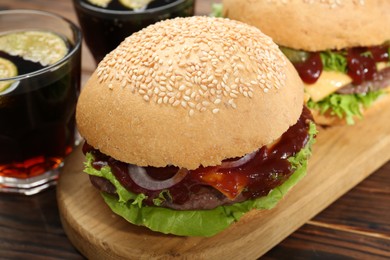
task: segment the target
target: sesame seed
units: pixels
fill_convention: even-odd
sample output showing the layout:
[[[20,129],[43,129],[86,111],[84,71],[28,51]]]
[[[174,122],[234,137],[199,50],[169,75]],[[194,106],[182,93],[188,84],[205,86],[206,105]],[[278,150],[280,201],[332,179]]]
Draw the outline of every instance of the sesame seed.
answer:
[[[208,89],[208,87],[204,85],[200,85],[201,89],[205,91],[209,90]]]
[[[202,105],[206,107],[207,106],[210,104],[208,101],[202,101]]]
[[[229,97],[236,98],[239,96],[237,95],[236,94],[231,92],[229,95],[231,96]]]
[[[187,96],[189,96],[191,93],[191,89],[187,89],[184,94]]]

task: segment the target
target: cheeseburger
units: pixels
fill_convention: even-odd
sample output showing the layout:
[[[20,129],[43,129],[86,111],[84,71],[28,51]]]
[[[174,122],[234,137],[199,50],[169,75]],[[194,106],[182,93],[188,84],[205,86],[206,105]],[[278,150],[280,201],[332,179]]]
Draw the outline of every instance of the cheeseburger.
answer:
[[[112,210],[133,224],[145,226],[154,231],[184,236],[211,236],[223,230],[250,210],[272,208],[294,184],[305,175],[310,149],[316,131],[309,110],[303,106],[303,85],[294,68],[271,40],[256,28],[239,22],[220,18],[192,17],[168,20],[154,24],[130,36],[103,59],[83,89],[78,102],[76,115],[79,131],[86,141],[83,148],[86,158],[85,172],[89,174],[92,184],[101,191],[105,201]]]
[[[223,0],[223,14],[229,18],[239,20],[255,26],[271,37],[294,65],[305,84],[305,100],[312,111],[317,123],[328,125],[343,123],[353,124],[356,118],[360,118],[373,103],[379,104],[390,91],[390,74],[389,51],[390,29],[390,1],[386,0],[283,0],[261,1],[245,1]]]

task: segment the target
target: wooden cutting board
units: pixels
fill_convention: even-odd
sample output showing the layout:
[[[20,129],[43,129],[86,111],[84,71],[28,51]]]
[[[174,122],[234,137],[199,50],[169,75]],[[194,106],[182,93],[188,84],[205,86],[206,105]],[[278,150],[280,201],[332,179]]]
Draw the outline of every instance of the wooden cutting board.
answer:
[[[70,240],[81,253],[91,259],[169,259],[173,258],[188,259],[255,259],[262,255],[365,178],[390,159],[390,101],[363,121],[358,122],[355,126],[340,126],[320,130],[309,165],[308,174],[273,210],[259,212],[255,218],[244,217],[242,220],[216,236],[209,238],[192,237],[190,238],[159,234],[130,224],[118,216],[114,215],[104,203],[99,193],[92,187],[86,174],[82,173],[84,158],[79,148],[69,157],[59,182],[57,192],[58,203],[63,226]]]

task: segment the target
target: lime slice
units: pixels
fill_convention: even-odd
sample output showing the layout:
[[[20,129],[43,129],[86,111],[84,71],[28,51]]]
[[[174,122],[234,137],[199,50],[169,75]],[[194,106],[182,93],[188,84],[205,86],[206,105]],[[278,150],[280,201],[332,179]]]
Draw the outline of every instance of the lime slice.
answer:
[[[68,49],[66,44],[64,40],[59,36],[55,34],[50,32],[40,31],[25,31],[23,32],[16,32],[0,35],[0,50],[6,52],[11,55],[15,56],[19,56],[27,60],[35,62],[40,62],[44,66],[50,65],[55,63],[60,60],[68,53]]]
[[[112,0],[86,0],[90,3],[97,6],[101,7],[106,8],[108,5]]]
[[[149,3],[153,1],[154,0],[119,0],[120,3],[126,7],[129,8],[136,10],[144,9]]]
[[[17,76],[18,72],[16,65],[10,61],[6,59],[0,57],[0,79],[9,78]],[[9,88],[13,82],[14,81],[0,81],[0,94]]]

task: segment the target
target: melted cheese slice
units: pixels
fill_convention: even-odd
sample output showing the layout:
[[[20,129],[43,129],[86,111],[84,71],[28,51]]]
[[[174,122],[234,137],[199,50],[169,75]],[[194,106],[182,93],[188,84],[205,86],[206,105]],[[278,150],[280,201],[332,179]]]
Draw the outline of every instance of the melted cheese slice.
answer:
[[[314,102],[317,102],[328,96],[342,87],[352,82],[352,79],[347,75],[340,72],[330,71],[323,71],[319,79],[313,84],[305,84],[305,91]]]
[[[228,198],[233,201],[238,195],[240,195],[248,183],[247,177],[236,172],[232,170],[229,174],[218,172],[218,167],[214,167],[216,171],[211,171],[200,174],[199,179],[204,183],[213,187],[218,190]]]
[[[346,74],[340,72],[330,71],[323,71],[320,77],[315,84],[305,84],[305,100],[312,99],[315,103],[323,99],[344,86],[351,83],[352,79]],[[379,71],[385,68],[390,67],[389,63],[381,62],[377,64],[378,71]]]

